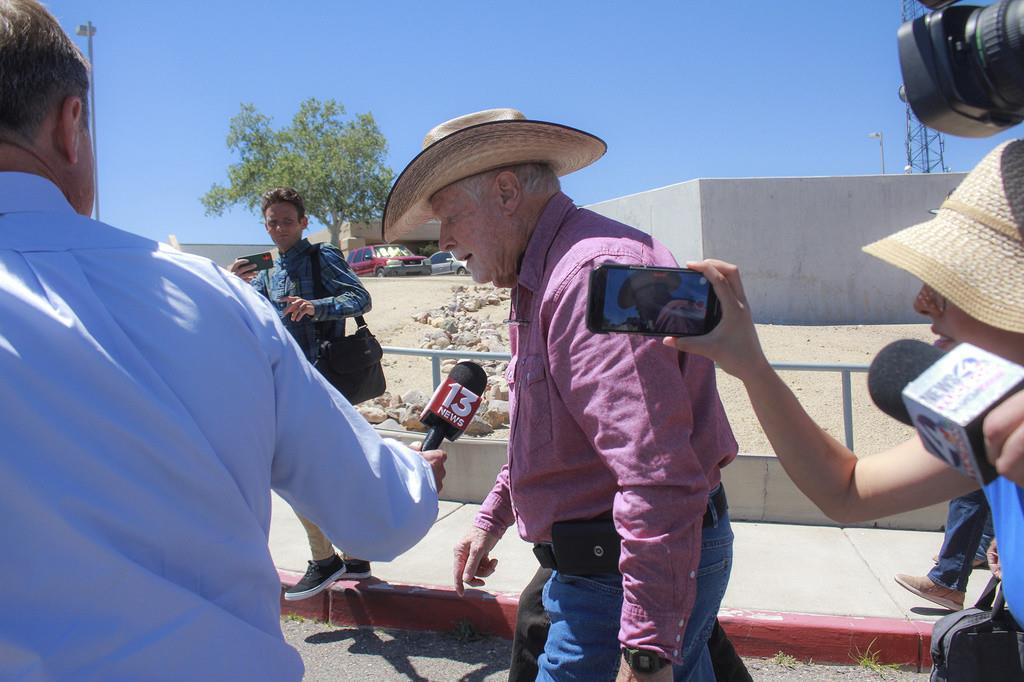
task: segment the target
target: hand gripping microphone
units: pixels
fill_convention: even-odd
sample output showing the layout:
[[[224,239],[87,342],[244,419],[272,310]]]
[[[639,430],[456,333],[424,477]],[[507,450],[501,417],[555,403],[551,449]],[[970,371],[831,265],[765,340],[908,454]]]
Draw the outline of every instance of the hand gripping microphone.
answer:
[[[1024,387],[1024,367],[969,344],[961,343],[947,353],[920,341],[902,340],[890,344],[881,350],[870,366],[868,378],[869,393],[877,406],[891,417],[915,427],[926,449],[952,467],[985,485],[999,475],[986,458],[982,426],[985,416],[1006,398]]]
[[[458,439],[469,424],[480,404],[487,382],[486,373],[480,365],[469,361],[463,361],[454,366],[445,381],[440,384],[420,417],[420,421],[430,428],[421,447],[422,451],[436,449],[445,437],[452,442]]]

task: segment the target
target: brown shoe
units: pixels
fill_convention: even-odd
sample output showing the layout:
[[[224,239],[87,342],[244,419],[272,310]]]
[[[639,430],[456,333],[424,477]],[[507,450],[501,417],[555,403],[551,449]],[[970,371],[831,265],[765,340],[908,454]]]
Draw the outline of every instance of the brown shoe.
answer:
[[[894,579],[897,583],[909,591],[923,598],[950,610],[955,611],[964,609],[965,592],[949,589],[936,584],[926,577],[897,574]]]

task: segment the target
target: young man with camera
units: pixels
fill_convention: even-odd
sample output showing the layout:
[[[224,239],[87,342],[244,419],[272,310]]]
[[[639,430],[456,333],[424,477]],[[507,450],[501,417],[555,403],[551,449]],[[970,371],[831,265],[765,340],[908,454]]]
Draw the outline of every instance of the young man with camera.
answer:
[[[299,345],[310,363],[316,363],[322,342],[345,336],[345,319],[363,315],[371,309],[371,298],[338,249],[329,244],[312,245],[301,233],[309,226],[301,194],[291,188],[279,187],[266,191],[261,198],[261,210],[267,232],[279,251],[270,268],[261,269],[248,259],[236,259],[230,267],[231,271],[249,283],[276,307],[283,323]],[[361,580],[371,576],[370,562],[349,556],[338,556],[329,538],[313,523],[299,514],[299,519],[307,534],[312,556],[304,577],[284,593],[287,601],[311,598],[340,579]],[[330,295],[317,296],[318,289]]]

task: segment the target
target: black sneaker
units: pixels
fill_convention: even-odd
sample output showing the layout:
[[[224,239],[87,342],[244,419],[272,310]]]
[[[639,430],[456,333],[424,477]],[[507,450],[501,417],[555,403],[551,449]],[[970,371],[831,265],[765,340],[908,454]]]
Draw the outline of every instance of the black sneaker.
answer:
[[[334,582],[343,577],[346,572],[346,564],[336,554],[331,563],[325,567],[321,567],[314,561],[308,561],[309,566],[304,576],[297,584],[285,591],[284,598],[289,601],[307,599],[318,594]]]
[[[369,578],[371,574],[371,567],[369,562],[361,559],[344,559],[345,567],[345,571],[341,578],[342,579],[358,580],[362,579]]]

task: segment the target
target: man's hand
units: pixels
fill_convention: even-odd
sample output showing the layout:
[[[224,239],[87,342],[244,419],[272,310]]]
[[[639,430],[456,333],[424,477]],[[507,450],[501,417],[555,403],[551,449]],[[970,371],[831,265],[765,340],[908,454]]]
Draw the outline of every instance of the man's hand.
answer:
[[[442,483],[446,474],[445,463],[447,456],[445,452],[439,449],[419,452],[420,456],[430,465],[433,472],[436,484],[436,489],[439,493],[442,488]],[[413,449],[419,451],[418,442]]]
[[[616,678],[616,682],[672,682],[673,678],[673,667],[670,665],[663,666],[657,673],[640,673],[633,671],[625,661],[620,659],[620,665],[618,674]]]
[[[229,271],[242,279],[248,283],[255,279],[258,274],[257,266],[249,260],[241,259],[236,259],[229,267]]]
[[[316,314],[314,306],[311,302],[296,296],[286,296],[280,300],[288,304],[282,313],[285,316],[291,315],[292,321],[298,321],[307,316],[312,317]]]
[[[983,430],[987,457],[999,474],[1024,488],[1024,391],[1019,391],[992,410],[986,417],[983,424]]]
[[[454,549],[454,580],[456,592],[460,596],[464,595],[465,586],[478,587],[483,585],[485,581],[481,579],[494,573],[498,559],[490,558],[488,554],[498,542],[500,537],[473,526]]]

